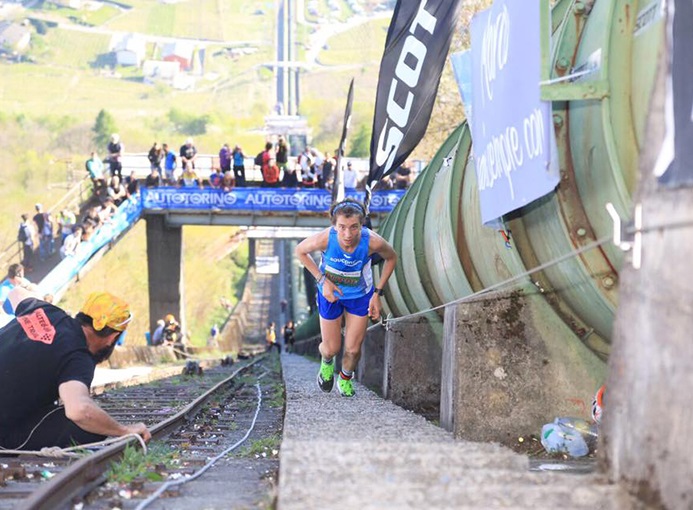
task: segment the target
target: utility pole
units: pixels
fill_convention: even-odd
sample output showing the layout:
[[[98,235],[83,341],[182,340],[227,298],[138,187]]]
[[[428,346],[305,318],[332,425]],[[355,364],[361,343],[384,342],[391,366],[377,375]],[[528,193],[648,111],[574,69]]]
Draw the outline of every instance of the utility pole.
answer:
[[[632,228],[633,246],[621,273],[620,300],[615,327],[605,398],[601,464],[612,480],[621,484],[650,508],[693,508],[693,357],[693,278],[689,275],[693,253],[693,55],[693,6],[690,0],[667,0],[667,21],[671,37],[663,44],[640,161],[641,178],[636,200],[642,207],[641,221]],[[664,141],[668,136],[674,159],[669,165]],[[670,99],[674,107],[667,119],[666,108]],[[655,175],[655,169],[669,168],[662,176]]]

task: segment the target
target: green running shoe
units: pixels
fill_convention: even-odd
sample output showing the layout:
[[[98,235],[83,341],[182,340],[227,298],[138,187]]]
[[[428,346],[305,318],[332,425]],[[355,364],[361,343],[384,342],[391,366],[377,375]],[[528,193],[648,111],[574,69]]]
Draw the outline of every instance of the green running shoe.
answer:
[[[317,383],[320,389],[324,392],[328,393],[332,390],[334,383],[334,361],[329,364],[321,360],[320,369],[317,376]]]
[[[355,392],[353,388],[353,384],[351,379],[344,379],[340,376],[338,379],[338,389],[341,396],[346,397],[351,397],[355,396]]]

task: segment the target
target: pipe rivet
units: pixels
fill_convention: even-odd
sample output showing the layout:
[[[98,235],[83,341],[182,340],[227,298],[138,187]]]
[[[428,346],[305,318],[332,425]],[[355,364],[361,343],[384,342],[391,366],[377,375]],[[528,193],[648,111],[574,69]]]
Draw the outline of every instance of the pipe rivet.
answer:
[[[581,15],[585,13],[586,9],[586,8],[585,4],[581,1],[577,1],[574,6],[574,12]]]
[[[557,114],[554,114],[553,117],[553,122],[555,127],[562,127],[563,123],[563,119],[561,115]]]
[[[587,232],[586,229],[581,227],[577,229],[577,234],[579,237],[583,237],[585,236]]]
[[[570,62],[567,58],[563,57],[560,57],[556,62],[555,66],[557,70],[558,71],[562,73],[566,71],[570,66]]]
[[[610,276],[607,276],[602,279],[602,283],[604,287],[608,289],[612,288],[615,284],[615,282],[614,278]]]

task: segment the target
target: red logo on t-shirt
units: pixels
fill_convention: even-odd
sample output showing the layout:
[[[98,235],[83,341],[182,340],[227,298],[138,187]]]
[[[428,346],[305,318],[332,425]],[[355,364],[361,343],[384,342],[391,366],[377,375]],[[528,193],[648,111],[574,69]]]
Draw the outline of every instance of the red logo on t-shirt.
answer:
[[[39,341],[48,344],[52,344],[56,331],[43,309],[39,308],[30,314],[18,317],[17,318],[18,321],[28,338],[33,341]]]

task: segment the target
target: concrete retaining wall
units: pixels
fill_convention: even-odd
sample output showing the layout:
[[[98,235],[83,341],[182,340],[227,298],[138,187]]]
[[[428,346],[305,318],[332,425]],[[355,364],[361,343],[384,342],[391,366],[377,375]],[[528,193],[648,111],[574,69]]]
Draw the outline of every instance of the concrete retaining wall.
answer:
[[[384,371],[384,395],[398,405],[421,414],[432,419],[439,419],[440,406],[442,349],[440,341],[442,337],[442,325],[439,321],[433,322],[422,316],[418,316],[389,323],[385,336]]]
[[[591,399],[596,389],[603,383],[606,367],[567,327],[556,315],[541,314],[543,296],[539,294],[527,295],[514,291],[495,295],[485,299],[448,306],[445,313],[445,328],[443,356],[441,425],[454,432],[455,436],[476,441],[514,442],[518,436],[539,432],[543,424],[550,422],[557,416],[573,416],[589,418]]]

